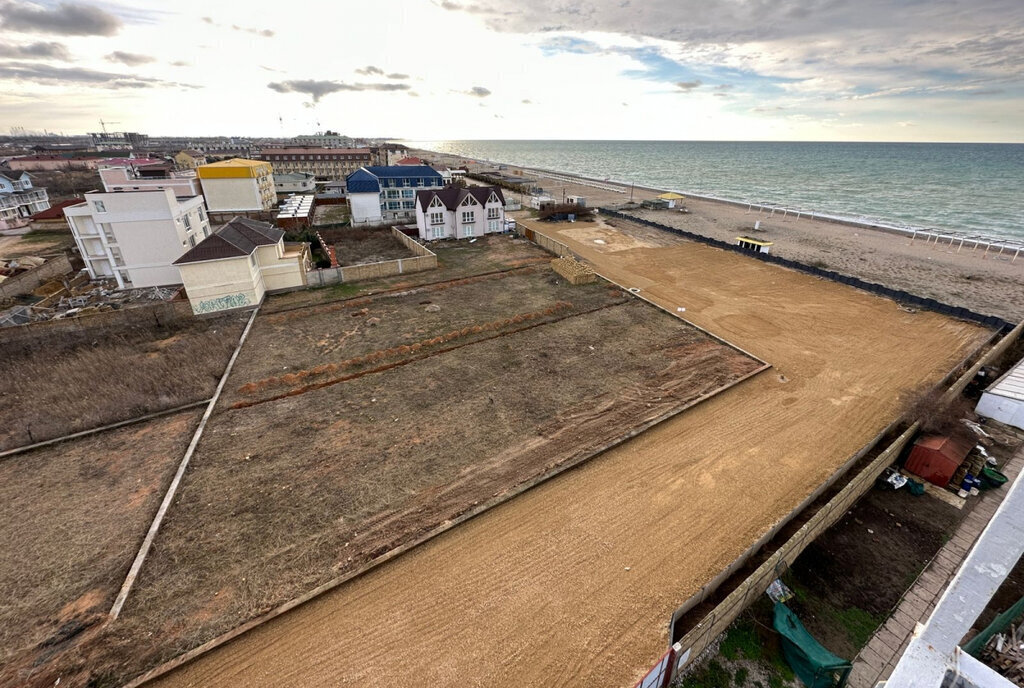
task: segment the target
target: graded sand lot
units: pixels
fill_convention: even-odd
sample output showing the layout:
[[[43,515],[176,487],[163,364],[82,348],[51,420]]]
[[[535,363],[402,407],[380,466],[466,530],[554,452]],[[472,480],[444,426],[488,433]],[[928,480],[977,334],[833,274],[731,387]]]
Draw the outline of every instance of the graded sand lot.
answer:
[[[671,612],[787,513],[899,412],[901,394],[936,382],[990,334],[977,327],[929,313],[906,313],[893,302],[738,255],[690,243],[602,252],[558,233],[560,228],[581,229],[579,224],[541,228],[589,259],[600,272],[671,309],[686,307],[685,317],[777,366],[607,453],[520,496],[207,655],[157,682],[160,686],[539,685],[629,686],[664,652]]]

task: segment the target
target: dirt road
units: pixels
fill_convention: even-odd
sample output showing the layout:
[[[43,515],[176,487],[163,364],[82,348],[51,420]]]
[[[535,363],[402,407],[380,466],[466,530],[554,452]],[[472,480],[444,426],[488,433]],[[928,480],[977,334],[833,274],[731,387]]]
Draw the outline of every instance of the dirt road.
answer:
[[[774,363],[776,367],[616,449],[493,510],[370,573],[242,637],[158,682],[162,686],[283,686],[396,685],[522,686],[555,685],[627,686],[639,678],[666,648],[667,624],[673,610],[790,510],[897,414],[900,393],[937,380],[989,334],[976,327],[933,314],[902,312],[893,302],[737,255],[689,243],[651,248],[608,234],[604,244],[574,240],[572,233],[587,227],[578,224],[544,228],[592,261],[601,272],[673,310],[685,306],[687,319]]]

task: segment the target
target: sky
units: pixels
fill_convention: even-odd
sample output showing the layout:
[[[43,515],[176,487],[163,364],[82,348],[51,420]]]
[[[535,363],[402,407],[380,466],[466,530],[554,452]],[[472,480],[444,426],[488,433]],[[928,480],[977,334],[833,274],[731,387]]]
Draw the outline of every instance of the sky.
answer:
[[[14,128],[72,134],[108,129],[183,136],[291,136],[329,129],[353,136],[430,139],[791,140],[1024,142],[1024,0],[475,0],[306,1],[292,8],[279,1],[176,0],[172,3],[79,2],[0,0],[0,134]]]

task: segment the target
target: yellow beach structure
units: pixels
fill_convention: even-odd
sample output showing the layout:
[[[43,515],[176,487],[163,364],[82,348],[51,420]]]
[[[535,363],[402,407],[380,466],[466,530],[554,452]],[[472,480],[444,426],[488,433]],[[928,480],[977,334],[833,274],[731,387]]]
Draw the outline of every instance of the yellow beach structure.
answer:
[[[668,202],[668,208],[674,208],[677,201],[685,200],[685,196],[674,192],[668,192],[657,196],[657,198]]]
[[[269,210],[275,207],[276,201],[272,167],[269,162],[239,158],[201,165],[197,168],[208,210],[212,212],[244,212]]]

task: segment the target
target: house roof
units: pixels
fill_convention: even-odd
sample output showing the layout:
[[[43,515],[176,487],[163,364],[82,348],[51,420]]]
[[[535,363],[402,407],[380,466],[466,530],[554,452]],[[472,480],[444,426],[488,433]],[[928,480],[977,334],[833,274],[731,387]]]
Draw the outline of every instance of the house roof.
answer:
[[[275,182],[293,182],[304,181],[315,178],[314,174],[303,172],[296,172],[294,173],[276,173],[274,176]]]
[[[1,176],[13,182],[21,181],[25,177],[30,177],[27,172],[23,171],[15,171],[4,169],[0,169],[0,176]]]
[[[395,165],[404,166],[419,165],[423,165],[424,161],[420,158],[413,156],[407,157],[397,161]]]
[[[276,228],[267,223],[236,216],[179,258],[173,264],[178,265],[205,261],[248,256],[259,246],[276,244],[284,235],[284,231]]]
[[[442,183],[442,176],[433,169],[424,165],[412,165],[408,166],[365,166],[346,176],[347,189],[349,193],[378,193],[380,189],[380,179],[404,179],[408,178],[427,179],[433,179],[438,186]]]
[[[348,155],[355,154],[370,155],[370,148],[334,148],[314,146],[307,147],[271,148],[260,149],[261,156],[284,154],[339,154]]]
[[[448,210],[455,210],[464,201],[467,196],[472,196],[482,205],[486,204],[492,193],[497,195],[503,206],[505,202],[501,189],[497,187],[473,187],[461,188],[450,186],[440,190],[422,190],[417,193],[417,203],[424,212],[436,196]]]
[[[179,155],[183,154],[193,158],[200,158],[205,157],[205,154],[199,151],[192,149],[186,149],[179,151]]]
[[[200,165],[197,169],[198,176],[202,179],[221,178],[252,178],[259,177],[261,172],[268,172],[271,168],[270,163],[265,161],[236,158]]]
[[[62,201],[54,205],[47,209],[34,214],[31,217],[32,220],[47,220],[58,219],[62,220],[66,217],[63,212],[64,208],[84,203],[82,198],[75,198],[68,200]]]

